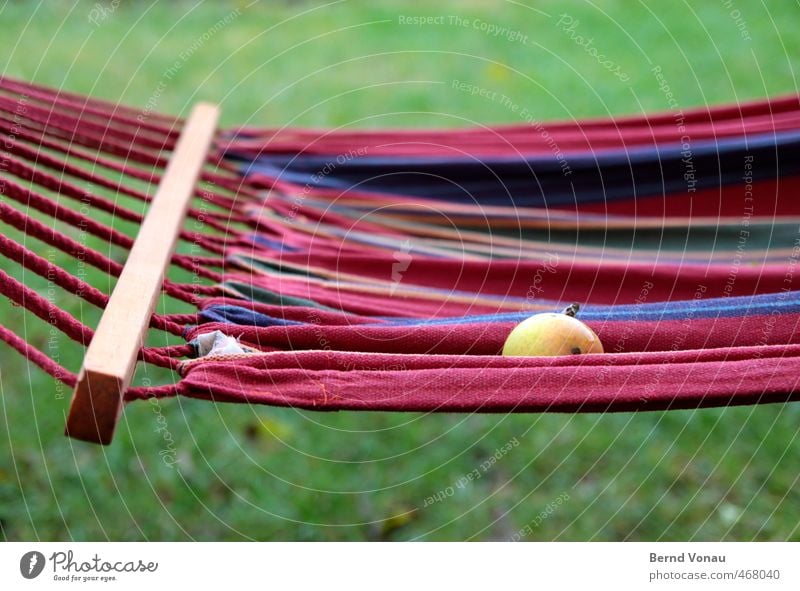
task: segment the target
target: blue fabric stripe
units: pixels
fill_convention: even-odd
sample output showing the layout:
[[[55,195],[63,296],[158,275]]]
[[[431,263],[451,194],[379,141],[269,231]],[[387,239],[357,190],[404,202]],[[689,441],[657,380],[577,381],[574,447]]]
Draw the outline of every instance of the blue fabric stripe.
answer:
[[[588,306],[581,310],[580,319],[590,321],[645,321],[678,320],[725,317],[740,317],[758,315],[800,313],[800,291],[744,297],[718,298],[704,300],[691,300],[642,304],[603,306]],[[374,318],[376,324],[395,326],[428,326],[504,322],[519,322],[538,312],[534,311],[517,312],[432,319],[413,319],[389,317]],[[200,313],[205,320],[264,327],[303,324],[273,317],[233,305],[209,307]],[[553,311],[559,311],[564,306],[554,307]]]
[[[218,322],[241,325],[266,327],[273,326],[286,326],[303,324],[300,322],[273,317],[253,311],[243,307],[232,305],[217,305],[201,310],[199,314],[203,321],[208,322]]]
[[[284,244],[282,241],[269,239],[257,234],[249,234],[247,238],[258,244],[276,250],[280,250],[288,252],[297,252],[299,248]]]
[[[683,320],[724,317],[740,317],[758,315],[796,313],[800,312],[800,292],[792,292],[794,297],[781,300],[771,294],[768,299],[764,296],[757,296],[750,298],[729,298],[634,305],[608,306],[587,306],[580,311],[580,319],[590,321],[644,321]],[[428,326],[458,324],[502,322],[520,322],[537,312],[529,311],[463,317],[421,320],[417,319],[387,319],[391,325],[417,326]],[[559,311],[564,307],[559,307],[552,311]]]

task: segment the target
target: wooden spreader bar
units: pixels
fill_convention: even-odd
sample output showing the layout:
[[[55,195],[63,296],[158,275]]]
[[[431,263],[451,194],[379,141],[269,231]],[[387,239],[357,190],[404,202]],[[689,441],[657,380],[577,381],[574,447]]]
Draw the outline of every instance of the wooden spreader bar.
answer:
[[[124,394],[130,384],[151,317],[191,199],[214,136],[220,109],[212,104],[198,103],[187,120],[119,278],[86,353],[70,407],[65,433],[70,437],[96,443],[110,444],[122,409]]]

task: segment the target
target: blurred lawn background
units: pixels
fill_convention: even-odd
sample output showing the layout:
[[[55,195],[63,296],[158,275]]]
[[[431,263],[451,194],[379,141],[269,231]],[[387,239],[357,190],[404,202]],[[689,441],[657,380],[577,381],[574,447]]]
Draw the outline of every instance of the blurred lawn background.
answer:
[[[616,415],[422,416],[381,414],[321,414],[180,400],[129,405],[112,446],[100,448],[65,439],[61,433],[70,394],[3,344],[0,348],[1,439],[0,454],[0,527],[6,540],[409,540],[503,540],[523,531],[528,540],[799,540],[800,405]],[[223,105],[223,125],[352,127],[441,126],[519,122],[519,115],[506,104],[456,89],[454,80],[490,90],[528,109],[538,120],[666,110],[669,102],[652,70],[658,66],[681,108],[798,91],[795,69],[800,65],[799,9],[797,3],[723,2],[619,2],[595,3],[451,3],[409,4],[362,2],[317,3],[177,2],[66,3],[4,2],[0,14],[5,32],[3,74],[165,113],[185,115],[193,102],[206,98]],[[49,326],[2,302],[0,321],[42,348],[51,346]],[[56,338],[60,362],[76,372],[83,349]],[[54,301],[93,326],[98,314],[60,293]],[[162,416],[176,445],[178,462],[171,468],[163,462]],[[576,36],[586,40],[626,75],[626,82],[598,62]],[[520,442],[488,471],[480,471],[481,463],[514,438]],[[42,291],[48,286],[3,260],[0,267]],[[444,17],[426,26],[407,24],[410,16]],[[461,488],[458,480],[477,468],[482,477]],[[143,368],[139,380],[169,378]],[[107,278],[92,275],[93,283],[108,291]],[[173,77],[166,72],[178,59],[181,65]],[[53,255],[67,269],[75,262]]]

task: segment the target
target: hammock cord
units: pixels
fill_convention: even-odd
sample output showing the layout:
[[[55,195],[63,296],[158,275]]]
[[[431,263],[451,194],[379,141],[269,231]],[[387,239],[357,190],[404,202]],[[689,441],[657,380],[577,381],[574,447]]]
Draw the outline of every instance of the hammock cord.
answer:
[[[0,220],[26,237],[33,238],[113,277],[119,276],[123,265],[83,243],[89,235],[125,251],[134,243],[130,236],[99,221],[98,212],[107,215],[113,224],[117,220],[140,225],[143,215],[93,191],[93,187],[146,204],[152,199],[147,191],[129,187],[119,179],[126,177],[149,185],[151,191],[161,179],[157,171],[165,166],[167,159],[159,154],[172,148],[178,133],[180,120],[157,116],[143,125],[143,116],[127,109],[0,78],[0,134],[4,144],[0,157]],[[208,170],[203,174],[208,186],[198,188],[202,209],[191,207],[187,216],[199,230],[182,230],[180,240],[194,251],[201,249],[209,254],[173,255],[173,266],[190,272],[195,279],[190,285],[164,280],[164,294],[198,307],[207,296],[220,296],[221,273],[212,269],[224,269],[226,247],[240,240],[235,225],[248,225],[251,220],[236,211],[248,197],[238,195],[235,189],[239,180],[229,169],[219,173]],[[0,255],[84,301],[103,309],[109,300],[107,295],[80,277],[67,271],[4,233],[0,238]],[[0,292],[14,305],[25,309],[74,341],[86,346],[94,332],[59,306],[0,269]],[[71,387],[75,384],[75,375],[6,327],[0,327],[3,340],[53,377]],[[142,348],[140,359],[151,364],[175,370],[181,358],[192,354],[191,346],[184,344]],[[150,327],[180,337],[199,319],[196,314],[155,314],[151,318]],[[132,389],[127,393],[130,398],[175,395],[174,385]],[[66,233],[57,227],[64,224],[72,229]],[[75,162],[84,162],[91,170],[78,166]]]

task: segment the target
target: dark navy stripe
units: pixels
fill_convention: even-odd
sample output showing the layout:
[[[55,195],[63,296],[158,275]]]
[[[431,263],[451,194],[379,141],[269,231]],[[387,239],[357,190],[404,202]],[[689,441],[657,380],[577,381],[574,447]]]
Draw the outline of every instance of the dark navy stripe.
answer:
[[[627,150],[608,150],[596,153],[586,152],[568,156],[569,174],[565,174],[560,161],[552,157],[539,156],[526,158],[492,157],[479,158],[361,157],[341,163],[335,162],[335,156],[267,154],[253,160],[228,154],[231,158],[243,160],[242,174],[261,173],[302,186],[343,191],[351,189],[486,204],[514,203],[519,206],[564,205],[578,201],[583,203],[686,192],[690,188],[699,189],[717,187],[741,182],[745,169],[745,158],[752,158],[751,181],[771,179],[800,173],[800,132],[793,131],[692,142],[686,151],[682,145],[673,144]]]

